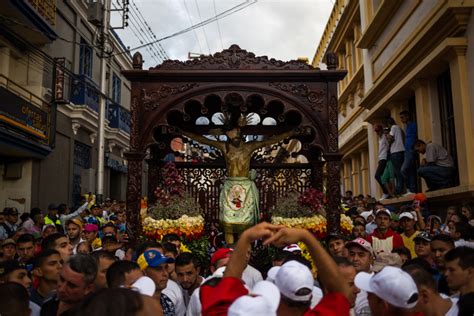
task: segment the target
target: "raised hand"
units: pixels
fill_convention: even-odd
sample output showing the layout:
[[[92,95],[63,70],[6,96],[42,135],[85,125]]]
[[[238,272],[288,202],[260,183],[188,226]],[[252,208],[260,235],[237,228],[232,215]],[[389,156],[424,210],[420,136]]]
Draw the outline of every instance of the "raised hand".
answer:
[[[265,240],[269,238],[279,231],[280,230],[284,228],[284,226],[278,225],[274,225],[266,222],[262,222],[250,228],[243,232],[241,238],[245,238],[249,241],[252,242],[259,239],[263,239]]]
[[[276,233],[272,235],[264,241],[264,245],[272,244],[277,247],[283,247],[295,243],[306,240],[309,234],[307,230],[296,228],[280,228]]]

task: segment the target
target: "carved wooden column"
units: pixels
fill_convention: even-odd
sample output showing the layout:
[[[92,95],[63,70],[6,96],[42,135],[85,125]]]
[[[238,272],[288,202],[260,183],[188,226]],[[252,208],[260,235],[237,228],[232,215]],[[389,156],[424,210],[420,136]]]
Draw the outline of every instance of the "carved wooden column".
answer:
[[[160,167],[161,161],[154,157],[151,158],[146,160],[146,161],[148,165],[148,204],[154,204],[156,201],[155,191],[158,186],[161,177],[160,172],[161,168]]]
[[[327,169],[327,185],[326,189],[328,193],[328,209],[326,213],[327,215],[327,234],[338,234],[340,231],[340,206],[341,202],[340,171],[340,167],[342,155],[335,153],[329,153],[324,155],[326,161]]]
[[[141,232],[140,205],[142,189],[142,176],[143,160],[146,154],[139,152],[128,152],[124,154],[128,162],[127,192],[126,196],[127,204],[127,234],[132,241],[135,241]]]
[[[322,192],[323,191],[324,177],[323,167],[325,163],[326,162],[320,161],[312,161],[311,163],[312,167],[311,180],[311,186]]]

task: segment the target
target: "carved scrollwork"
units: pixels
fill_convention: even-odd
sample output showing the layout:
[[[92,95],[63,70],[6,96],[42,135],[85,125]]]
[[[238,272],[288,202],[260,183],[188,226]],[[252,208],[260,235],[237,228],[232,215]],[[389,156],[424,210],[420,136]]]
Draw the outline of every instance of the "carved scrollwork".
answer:
[[[176,60],[165,60],[162,64],[150,69],[153,70],[234,70],[265,70],[272,69],[305,70],[309,70],[314,68],[305,62],[294,60],[286,62],[274,59],[270,59],[266,56],[256,56],[252,53],[242,49],[237,45],[233,45],[229,48],[210,56],[203,55],[198,58],[184,62]]]
[[[326,91],[323,89],[318,91],[314,91],[310,90],[306,84],[298,84],[275,82],[270,82],[269,85],[283,91],[288,92],[297,96],[305,98],[309,101],[312,109],[319,112],[323,111],[326,99]]]
[[[140,210],[141,186],[142,162],[143,156],[138,157],[137,153],[133,154],[127,153],[128,165],[127,192],[127,232],[131,240],[136,240],[141,232]]]
[[[337,152],[338,150],[338,114],[337,99],[335,96],[331,96],[329,103],[328,114],[329,120],[329,124],[328,128],[329,132],[328,138],[329,140],[328,144],[329,146],[329,150],[332,152]]]
[[[181,85],[177,86],[163,85],[156,91],[154,91],[148,94],[144,88],[143,91],[143,95],[142,100],[144,107],[145,111],[151,111],[156,109],[160,106],[160,101],[171,96],[180,94],[194,88],[199,86],[199,84],[194,82],[195,83],[188,83]]]

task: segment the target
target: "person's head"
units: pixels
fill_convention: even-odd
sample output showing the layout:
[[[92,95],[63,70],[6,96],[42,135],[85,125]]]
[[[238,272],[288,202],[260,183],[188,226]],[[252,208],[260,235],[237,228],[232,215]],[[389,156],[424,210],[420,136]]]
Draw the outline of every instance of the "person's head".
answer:
[[[165,289],[169,279],[169,275],[167,271],[167,264],[176,262],[174,259],[165,257],[163,254],[156,250],[146,250],[137,260],[137,262],[140,267],[142,271],[144,271],[145,275],[151,278],[154,282],[156,287],[156,291],[161,291]]]
[[[59,281],[60,273],[62,269],[63,261],[59,252],[53,249],[48,249],[41,252],[35,259],[34,269],[33,272],[34,276],[38,278],[42,282],[55,283]]]
[[[313,276],[309,268],[305,265],[295,260],[290,260],[282,265],[276,274],[274,283],[280,291],[281,295],[281,299],[279,309],[280,311],[284,310],[303,311],[309,308],[311,302],[313,285],[314,281]]]
[[[366,234],[365,227],[365,225],[361,223],[356,223],[355,225],[354,223],[353,231],[352,231],[354,238],[364,238]]]
[[[399,115],[401,122],[404,124],[408,123],[410,120],[410,115],[409,111],[403,110],[405,111],[400,112]]]
[[[74,310],[73,315],[78,316],[84,315],[93,316],[111,315],[118,316],[124,316],[133,315],[138,316],[159,315],[162,310],[158,301],[147,295],[142,295],[138,292],[134,290],[123,288],[113,288],[109,289],[102,289],[96,293],[88,297]]]
[[[175,271],[177,276],[177,280],[183,289],[188,290],[196,288],[199,284],[199,280],[200,266],[199,261],[192,253],[186,252],[177,256],[175,263]]]
[[[106,274],[109,268],[117,259],[115,256],[108,252],[101,250],[92,253],[92,257],[96,260],[97,268],[97,275],[95,279],[95,283],[96,289],[104,288],[107,287]]]
[[[75,241],[81,238],[82,229],[83,225],[81,220],[79,218],[75,218],[75,219],[68,220],[66,223],[66,228],[67,234],[69,238],[71,241]]]
[[[168,242],[162,244],[163,250],[163,254],[168,257],[175,259],[178,255],[179,253],[176,247],[176,245]]]
[[[35,243],[35,239],[33,235],[29,234],[22,234],[18,239],[16,245],[17,247],[16,251],[18,255],[20,260],[24,263],[34,257]]]
[[[178,253],[179,253],[180,248],[181,244],[181,240],[179,236],[176,234],[166,234],[163,238],[162,242],[165,243],[169,243],[174,244],[176,248]]]
[[[233,145],[235,146],[239,146],[242,140],[240,128],[235,128],[225,132],[229,142]]]
[[[106,198],[104,202],[104,206],[107,208],[110,208],[112,206],[113,202],[111,198]]]
[[[3,214],[5,218],[5,221],[11,224],[15,224],[18,222],[19,216],[18,210],[14,207],[7,207],[3,209]]]
[[[418,291],[419,295],[418,300],[416,307],[416,311],[422,312],[427,315],[434,315],[433,311],[440,306],[433,304],[433,298],[439,295],[437,288],[437,284],[435,280],[431,274],[422,267],[415,264],[411,264],[404,267],[403,266],[403,270],[409,274],[413,279],[417,286]]]
[[[445,222],[446,224],[451,218],[451,216],[457,213],[457,207],[455,206],[449,206],[446,211],[446,215]]]
[[[116,236],[117,238],[117,235],[118,231],[116,226],[111,222],[109,222],[102,226],[101,230],[103,235],[110,234],[112,234]]]
[[[140,243],[136,248],[137,257],[138,257],[146,251],[149,250],[156,250],[162,253],[163,252],[163,248],[162,244],[156,241],[147,241]]]
[[[86,254],[86,255],[92,253],[92,249],[93,251],[91,244],[87,241],[83,241],[78,244],[76,250],[77,253]]]
[[[0,283],[0,301],[1,311],[2,315],[17,316],[27,316],[31,315],[31,310],[29,306],[29,293],[25,287],[15,282]]]
[[[219,248],[219,249],[215,251],[211,257],[210,264],[211,262],[211,272],[213,272],[219,268],[227,265],[233,250],[230,248]]]
[[[438,269],[444,269],[445,265],[445,261],[444,257],[448,251],[455,247],[453,239],[449,236],[440,234],[432,238],[430,246],[433,259]]]
[[[374,126],[374,132],[380,137],[382,137],[383,133],[383,126],[379,124],[378,124]]]
[[[139,265],[135,262],[125,260],[121,261],[115,261],[109,268],[106,273],[107,284],[109,288],[120,287],[129,287],[137,280],[144,275]]]
[[[23,286],[27,289],[32,285],[32,281],[27,270],[25,266],[20,264],[17,260],[10,260],[8,261],[0,262],[0,280],[3,282],[14,282],[19,284]]]
[[[396,267],[387,266],[378,273],[372,274],[362,272],[357,275],[355,279],[355,283],[358,288],[367,292],[367,296],[372,315],[396,315],[402,311],[406,311],[415,307],[418,299],[418,291],[415,282],[409,274]]]
[[[45,238],[52,234],[56,233],[58,232],[56,226],[53,224],[49,224],[42,227],[42,238]]]
[[[470,239],[471,231],[471,227],[468,223],[464,222],[457,222],[459,223],[454,223],[454,224],[450,230],[450,236],[456,241],[461,239],[468,240]]]
[[[41,227],[43,226],[45,222],[44,223],[44,218],[43,214],[39,213],[41,214],[38,214],[32,215],[32,219],[33,219],[35,225],[39,227]]]
[[[96,216],[97,216],[101,217],[102,215],[102,209],[100,205],[96,204],[94,204],[90,209],[91,215]]]
[[[127,222],[126,221],[126,215],[125,211],[121,210],[118,210],[115,214],[117,217],[117,221],[115,221],[119,224]]]
[[[464,216],[469,220],[473,219],[473,211],[472,206],[468,204],[464,204],[461,208],[461,214]]]
[[[356,238],[355,240],[351,241],[346,244],[346,248],[348,249],[348,259],[353,265],[357,272],[370,272],[370,267],[373,262],[374,258],[374,254],[373,249],[370,243],[364,239],[360,238]]]
[[[413,232],[415,229],[415,219],[414,215],[410,212],[404,212],[400,214],[399,219],[399,223],[401,228],[405,233],[408,232]]]
[[[426,144],[425,142],[421,140],[417,140],[414,145],[413,148],[415,151],[421,154],[425,154],[426,152]]]
[[[331,235],[327,237],[327,245],[329,253],[333,256],[343,256],[345,248],[344,249],[345,242],[344,238],[340,235]]]
[[[53,249],[57,250],[60,254],[63,261],[66,262],[70,257],[73,253],[73,247],[70,241],[66,235],[59,233],[55,233],[43,239],[42,244],[42,249],[45,250],[49,249]]]
[[[445,261],[446,267],[445,274],[448,285],[450,289],[455,291],[460,290],[462,295],[463,287],[465,286],[472,280],[474,280],[474,249],[467,247],[457,247],[447,252],[445,256]]]
[[[86,224],[84,227],[84,234],[85,238],[88,242],[92,244],[93,241],[97,238],[98,234],[98,226],[94,224]]]
[[[381,232],[385,232],[386,231],[390,228],[391,220],[391,214],[389,210],[385,208],[384,209],[380,209],[376,212],[375,221],[377,225],[377,229]]]
[[[51,220],[52,219],[56,218],[58,213],[59,207],[58,205],[54,204],[50,204],[48,207],[48,216]]]
[[[428,232],[423,231],[418,234],[414,239],[415,246],[414,249],[417,256],[424,259],[427,259],[431,257],[431,238]]]
[[[277,249],[274,254],[272,258],[272,266],[281,266],[288,255],[291,254],[290,252],[279,249]]]
[[[97,265],[95,259],[88,255],[78,254],[70,257],[68,261],[64,263],[63,267],[60,274],[60,279],[57,288],[57,295],[59,300],[69,305],[75,305],[81,302],[84,298],[86,296],[94,291],[94,283],[97,273]]]
[[[356,296],[360,291],[355,285],[354,280],[357,273],[356,269],[353,265],[347,258],[343,257],[333,257],[333,258],[339,269],[339,273],[344,279],[347,283],[351,291],[350,292],[349,302],[351,307],[355,307]]]
[[[13,260],[16,254],[16,242],[12,239],[7,239],[3,241],[1,245],[3,256],[3,260]]]
[[[409,249],[405,247],[400,247],[392,250],[392,253],[398,254],[403,264],[408,261],[412,259],[411,257],[411,253]]]

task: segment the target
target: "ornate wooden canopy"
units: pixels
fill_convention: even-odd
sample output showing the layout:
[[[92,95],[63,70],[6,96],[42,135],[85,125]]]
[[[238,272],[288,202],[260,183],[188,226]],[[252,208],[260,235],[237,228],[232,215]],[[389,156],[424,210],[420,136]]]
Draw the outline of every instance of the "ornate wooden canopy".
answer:
[[[213,116],[217,113],[228,112],[235,115],[251,113],[260,120],[258,124],[250,124],[243,128],[242,134],[262,138],[295,128],[305,128],[311,131],[308,135],[297,137],[302,144],[300,153],[306,157],[309,162],[326,163],[327,177],[326,189],[329,193],[329,207],[328,220],[329,230],[333,232],[339,230],[340,176],[339,166],[341,157],[338,153],[337,82],[345,76],[346,71],[336,70],[336,61],[333,55],[327,55],[328,70],[321,70],[299,61],[284,62],[248,52],[233,44],[229,49],[224,50],[211,56],[205,56],[186,62],[168,60],[162,64],[148,70],[142,70],[142,57],[140,53],[136,53],[133,58],[133,70],[124,71],[124,74],[132,83],[130,152],[126,153],[128,161],[127,206],[130,238],[135,238],[140,228],[139,213],[142,188],[142,174],[143,162],[147,154],[156,160],[163,160],[168,154],[177,154],[169,145],[172,139],[179,134],[179,129],[191,131],[205,135],[211,134],[218,124]]]

